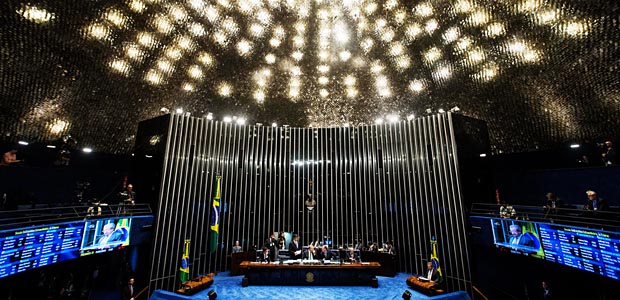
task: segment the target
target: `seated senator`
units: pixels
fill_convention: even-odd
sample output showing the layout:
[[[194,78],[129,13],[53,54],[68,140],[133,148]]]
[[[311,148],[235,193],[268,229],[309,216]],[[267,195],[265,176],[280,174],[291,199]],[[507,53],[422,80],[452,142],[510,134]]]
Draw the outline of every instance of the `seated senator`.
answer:
[[[317,253],[317,259],[330,260],[331,260],[333,255],[332,254],[329,250],[327,245],[323,245],[321,249],[322,250]]]
[[[345,261],[355,263],[355,262],[359,262],[361,261],[358,253],[355,252],[354,248],[349,248],[349,250],[348,254],[345,259]]]
[[[263,247],[262,252],[259,256],[258,259],[259,262],[269,263],[270,261],[270,257],[269,252],[270,252],[269,248],[265,247]]]
[[[439,283],[440,277],[439,273],[435,267],[434,266],[432,262],[428,262],[427,265],[427,269],[426,274],[425,272],[423,276],[418,277],[418,280],[431,282],[436,287]]]
[[[303,253],[303,259],[306,260],[313,260],[318,259],[317,254],[313,245],[310,245],[307,251]]]

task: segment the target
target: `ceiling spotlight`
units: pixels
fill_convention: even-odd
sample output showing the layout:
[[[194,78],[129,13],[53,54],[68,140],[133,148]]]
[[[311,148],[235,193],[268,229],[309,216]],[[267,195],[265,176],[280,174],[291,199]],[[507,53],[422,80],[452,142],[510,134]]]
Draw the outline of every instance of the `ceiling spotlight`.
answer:
[[[432,112],[433,111],[429,108],[428,108],[424,111],[428,114],[431,114]]]
[[[223,122],[228,123],[232,122],[232,117],[228,116],[226,116],[223,118]]]
[[[54,145],[47,145],[46,147],[50,149],[56,149],[56,146]]]
[[[166,107],[162,107],[160,110],[161,113],[166,114],[170,113],[170,110],[167,108]]]
[[[413,114],[411,114],[407,116],[407,120],[410,121],[414,119],[415,117],[415,115]]]
[[[85,153],[91,153],[93,151],[92,148],[86,147],[81,150]]]
[[[208,114],[207,112],[206,119],[209,120],[213,120],[213,114],[209,112]]]
[[[445,113],[445,110],[440,108],[438,111],[438,113]]]
[[[575,149],[579,148],[580,146],[580,144],[572,144],[571,143],[570,148]]]
[[[29,143],[25,141],[18,141],[19,146],[20,145],[24,145],[25,146],[29,145]]]
[[[274,122],[270,125],[273,127],[277,127],[277,123],[275,122]]]
[[[386,119],[391,123],[395,123],[399,121],[399,119],[398,115],[389,115],[385,117],[387,118]]]
[[[183,114],[183,109],[182,108],[178,108],[175,110],[177,114]]]
[[[482,158],[486,157],[488,155],[485,153],[481,153],[479,156]]]
[[[382,118],[379,118],[375,119],[375,124],[380,125],[378,124],[382,124],[384,120]]]
[[[351,125],[348,123],[344,123],[343,125],[344,127],[348,127]]]
[[[245,125],[246,121],[246,119],[242,117],[238,117],[236,121],[237,125]]]

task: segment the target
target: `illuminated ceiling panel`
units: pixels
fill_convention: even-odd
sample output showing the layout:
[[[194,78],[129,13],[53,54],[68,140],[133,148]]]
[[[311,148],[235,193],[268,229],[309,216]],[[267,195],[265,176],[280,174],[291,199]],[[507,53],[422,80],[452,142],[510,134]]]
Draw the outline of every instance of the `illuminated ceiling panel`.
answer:
[[[80,143],[111,153],[130,153],[138,121],[159,115],[163,107],[171,111],[180,108],[196,117],[210,113],[217,119],[225,115],[247,116],[249,122],[288,124],[292,126],[332,126],[373,124],[375,119],[389,115],[422,115],[458,106],[461,113],[488,121],[495,152],[522,151],[562,142],[620,136],[620,31],[618,1],[540,0],[493,1],[489,0],[378,1],[366,0],[216,0],[120,0],[103,2],[83,1],[77,6],[59,1],[39,1],[35,4],[8,3],[3,13],[0,74],[3,98],[0,125],[5,138],[46,142],[70,134]]]

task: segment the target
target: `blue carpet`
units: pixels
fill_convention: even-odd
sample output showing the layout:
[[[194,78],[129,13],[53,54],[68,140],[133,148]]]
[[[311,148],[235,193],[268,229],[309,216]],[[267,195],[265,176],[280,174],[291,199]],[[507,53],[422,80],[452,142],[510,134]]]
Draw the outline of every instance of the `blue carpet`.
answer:
[[[429,297],[411,290],[406,284],[406,279],[410,274],[399,273],[395,278],[377,276],[379,284],[379,288],[374,288],[367,286],[319,286],[315,287],[299,286],[257,286],[241,287],[241,283],[243,276],[230,276],[228,272],[220,273],[214,277],[214,282],[211,287],[190,297],[160,290],[156,290],[150,298],[152,300],[176,300],[180,299],[195,300],[208,300],[208,291],[215,290],[218,296],[217,299],[288,299],[293,294],[300,298],[343,299],[341,300],[360,299],[387,299],[402,300],[402,295],[405,290],[409,290],[412,295],[411,299],[420,300],[470,300],[469,295],[464,292],[457,292],[431,297]]]

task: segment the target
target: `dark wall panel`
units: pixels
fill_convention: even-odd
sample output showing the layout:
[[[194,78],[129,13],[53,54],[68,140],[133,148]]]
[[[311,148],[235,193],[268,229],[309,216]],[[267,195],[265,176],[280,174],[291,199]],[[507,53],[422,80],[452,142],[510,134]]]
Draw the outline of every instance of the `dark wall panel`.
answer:
[[[246,249],[252,245],[262,246],[269,233],[275,231],[293,231],[299,233],[303,245],[330,236],[336,246],[350,245],[354,240],[381,242],[393,240],[396,247],[400,271],[414,273],[423,271],[431,253],[431,237],[438,240],[438,255],[449,290],[470,290],[469,258],[455,141],[451,114],[440,114],[410,121],[372,126],[333,128],[306,128],[243,126],[172,114],[164,158],[151,272],[151,288],[171,290],[179,286],[178,271],[185,238],[190,240],[191,275],[197,275],[230,268],[227,258],[235,240],[239,240]],[[217,249],[209,249],[209,227],[212,199],[216,191],[215,178],[221,175],[220,231]],[[304,200],[309,193],[316,204],[312,210],[307,209]]]

